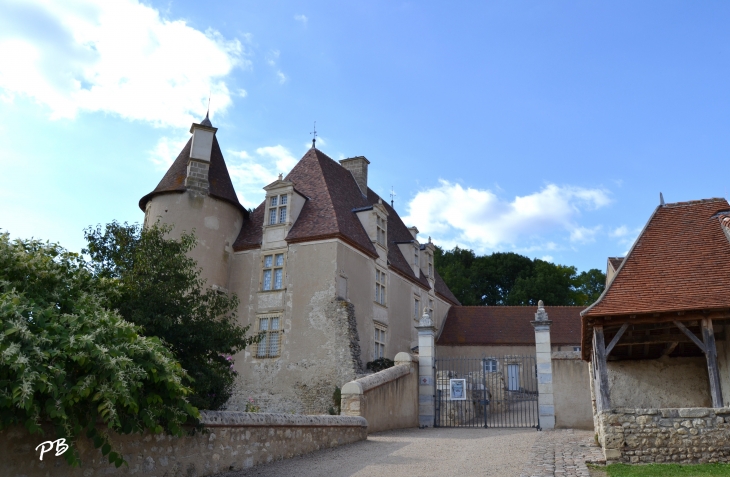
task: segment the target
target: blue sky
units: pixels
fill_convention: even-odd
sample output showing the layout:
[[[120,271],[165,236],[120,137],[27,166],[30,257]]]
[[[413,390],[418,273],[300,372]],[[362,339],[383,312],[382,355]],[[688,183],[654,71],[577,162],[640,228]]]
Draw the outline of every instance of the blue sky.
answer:
[[[56,241],[76,252],[84,246],[82,228],[114,220],[138,222],[143,218],[136,201],[154,188],[189,136],[189,124],[202,118],[211,94],[211,115],[240,200],[249,208],[263,200],[263,186],[291,168],[310,145],[313,121],[317,121],[319,148],[336,160],[362,154],[371,161],[369,185],[386,199],[396,190],[395,207],[406,222],[448,249],[458,244],[481,253],[512,251],[584,269],[605,267],[606,257],[624,254],[658,203],[660,190],[668,202],[728,196],[726,172],[730,147],[730,4],[723,2],[545,2],[402,2],[386,1],[222,2],[103,0],[33,1],[0,0],[0,227],[15,237],[35,237]]]

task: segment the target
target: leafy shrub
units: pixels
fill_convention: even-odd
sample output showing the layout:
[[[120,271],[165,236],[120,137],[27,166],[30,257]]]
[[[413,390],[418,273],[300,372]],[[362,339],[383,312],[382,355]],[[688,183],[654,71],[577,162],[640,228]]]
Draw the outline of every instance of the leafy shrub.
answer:
[[[32,433],[43,433],[42,424],[48,422],[53,425],[57,438],[65,438],[71,449],[62,455],[73,465],[80,463],[74,442],[84,433],[117,468],[124,462],[122,456],[113,450],[107,437],[97,429],[97,424],[104,424],[110,430],[123,434],[148,430],[154,433],[167,432],[178,435],[184,432],[182,426],[189,420],[196,422],[200,414],[186,399],[191,390],[182,383],[187,374],[159,339],[140,336],[140,328],[124,320],[116,313],[104,308],[96,287],[98,283],[78,255],[66,251],[59,246],[34,240],[10,240],[7,233],[0,235],[0,429],[15,425],[23,425]]]
[[[103,283],[110,284],[105,288],[108,308],[118,310],[124,319],[142,327],[146,336],[157,336],[170,346],[176,357],[192,379],[187,383],[194,391],[189,397],[191,403],[200,409],[216,410],[222,407],[231,396],[236,376],[231,356],[260,340],[261,335],[246,336],[249,326],[241,327],[237,322],[235,312],[239,304],[235,294],[222,293],[208,287],[195,260],[186,255],[196,246],[196,237],[190,233],[183,233],[178,240],[169,238],[171,227],[167,225],[156,225],[144,228],[137,224],[131,225],[114,222],[103,227],[85,229],[88,249],[83,251],[91,256],[94,275]]]
[[[328,410],[329,415],[341,415],[341,388],[335,385],[335,390],[332,395],[333,405]]]
[[[372,361],[366,363],[366,369],[374,371],[372,372],[377,372],[394,366],[394,361],[387,358],[382,357]]]

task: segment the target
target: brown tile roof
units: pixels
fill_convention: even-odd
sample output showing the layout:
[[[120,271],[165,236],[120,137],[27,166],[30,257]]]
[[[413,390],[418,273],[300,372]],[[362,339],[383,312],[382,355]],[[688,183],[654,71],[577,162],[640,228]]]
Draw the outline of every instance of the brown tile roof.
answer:
[[[488,345],[527,345],[531,346],[535,344],[535,334],[531,321],[535,321],[536,306],[452,306],[449,311],[442,331],[437,341],[437,345],[483,346]],[[548,317],[552,322],[551,331],[551,345],[579,345],[581,340],[581,324],[580,311],[584,308],[579,306],[545,306]]]
[[[708,199],[699,201],[672,203],[657,208],[622,264],[613,280],[598,300],[582,313],[583,317],[670,312],[730,307],[730,243],[724,233],[716,213],[730,209],[730,204],[724,199]]]
[[[298,192],[308,197],[296,222],[288,233],[286,240],[290,243],[337,237],[371,256],[376,257],[377,252],[356,214],[353,210],[371,207],[382,199],[369,188],[367,198],[363,196],[351,173],[320,150],[311,148],[284,179],[293,183]],[[387,258],[391,269],[426,290],[431,289],[428,280],[420,273],[416,276],[407,260],[402,254],[395,242],[409,242],[413,237],[396,212],[386,201],[382,202],[388,213],[387,239],[389,244]],[[245,221],[233,247],[235,252],[260,247],[262,240],[262,230],[265,205],[263,202],[251,215],[250,220]],[[458,301],[438,275],[435,284],[436,292],[446,299],[458,305]]]
[[[614,270],[617,270],[623,262],[624,258],[625,257],[609,257],[608,260]]]
[[[209,195],[230,203],[240,209],[247,218],[248,212],[239,202],[233,186],[219,145],[216,137],[214,137],[211,154],[211,158],[209,170]],[[147,202],[154,196],[167,193],[183,193],[186,189],[184,184],[187,173],[187,167],[192,141],[192,136],[154,190],[140,199],[139,206],[144,212]]]

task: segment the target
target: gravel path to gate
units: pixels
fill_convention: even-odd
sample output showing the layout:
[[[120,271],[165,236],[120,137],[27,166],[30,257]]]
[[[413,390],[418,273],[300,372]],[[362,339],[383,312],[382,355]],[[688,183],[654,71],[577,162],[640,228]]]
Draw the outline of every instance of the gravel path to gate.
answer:
[[[246,470],[219,474],[219,477],[236,477],[253,476],[270,477],[293,476],[301,477],[340,476],[367,477],[374,476],[472,476],[517,477],[523,468],[530,463],[531,451],[541,433],[534,430],[429,428],[425,429],[408,429],[371,434],[367,440],[290,459],[254,467]]]

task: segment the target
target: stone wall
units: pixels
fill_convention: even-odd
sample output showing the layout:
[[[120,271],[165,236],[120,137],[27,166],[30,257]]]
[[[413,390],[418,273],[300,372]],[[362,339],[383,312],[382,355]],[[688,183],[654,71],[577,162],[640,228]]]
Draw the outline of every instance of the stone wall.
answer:
[[[590,364],[580,360],[580,352],[568,351],[552,351],[553,388],[555,409],[556,428],[568,428],[593,430],[593,412],[591,402],[591,395],[589,371]]]
[[[617,408],[597,414],[599,444],[603,447],[607,463],[660,463],[664,462],[683,463],[697,463],[728,462],[730,455],[730,408],[683,408],[661,409],[637,409]]]
[[[401,352],[395,356],[395,366],[350,382],[344,385],[341,392],[342,399],[341,410],[342,414],[348,416],[360,416],[366,419],[368,424],[368,433],[419,426],[418,390],[418,361],[409,354]]]
[[[110,464],[88,440],[82,438],[77,445],[82,463],[82,467],[70,468],[62,457],[56,457],[54,452],[47,452],[41,462],[35,449],[41,442],[55,439],[51,428],[46,429],[46,436],[29,435],[25,428],[16,427],[0,431],[0,463],[3,477],[43,477],[48,476],[89,477],[105,475],[188,476],[202,477],[229,470],[237,470],[366,439],[367,435],[367,422],[361,417],[329,416],[313,416],[205,411],[201,413],[208,432],[179,438],[166,435],[123,435],[111,434],[110,438],[116,448],[124,457],[128,465],[117,468]]]

